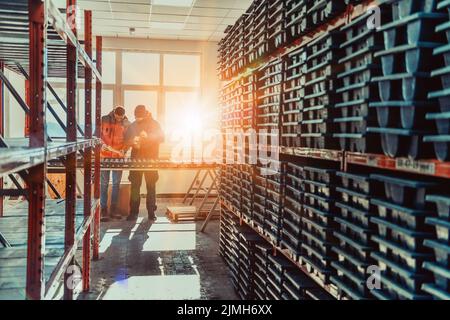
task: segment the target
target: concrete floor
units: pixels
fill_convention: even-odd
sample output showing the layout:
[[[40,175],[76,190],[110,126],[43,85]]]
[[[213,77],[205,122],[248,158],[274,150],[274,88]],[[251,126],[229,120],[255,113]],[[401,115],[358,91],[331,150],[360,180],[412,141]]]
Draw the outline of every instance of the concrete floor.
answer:
[[[202,222],[171,223],[165,216],[166,207],[182,201],[178,200],[158,199],[157,223],[149,224],[147,220],[145,206],[143,200],[139,219],[135,222],[120,221],[116,222],[102,223],[100,251],[102,260],[92,262],[91,289],[89,293],[80,294],[78,299],[89,300],[107,299],[122,300],[134,299],[139,300],[166,300],[177,299],[234,300],[238,299],[234,291],[228,274],[228,270],[218,252],[219,221],[211,221],[204,234],[196,231],[201,228]]]

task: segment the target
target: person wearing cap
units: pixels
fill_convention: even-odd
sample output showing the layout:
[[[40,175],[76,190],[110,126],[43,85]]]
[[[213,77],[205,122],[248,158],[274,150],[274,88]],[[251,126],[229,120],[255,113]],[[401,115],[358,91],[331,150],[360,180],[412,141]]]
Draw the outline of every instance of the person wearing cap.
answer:
[[[117,106],[107,115],[102,117],[101,138],[102,142],[101,159],[111,158],[116,159],[124,158],[128,147],[125,145],[125,132],[130,124],[125,114],[125,109],[121,106]],[[101,213],[102,221],[108,221],[112,218],[120,218],[121,216],[117,214],[120,185],[122,177],[122,171],[114,171],[109,170],[101,172]],[[110,210],[108,212],[108,191],[111,174],[112,176],[112,189]]]
[[[135,108],[135,115],[136,121],[130,125],[125,134],[125,140],[127,145],[132,148],[131,155],[131,159],[156,160],[159,158],[159,145],[164,142],[164,134],[159,123],[153,119],[152,115],[144,105],[140,105]],[[155,221],[156,217],[155,212],[157,208],[156,203],[156,183],[159,178],[158,171],[131,171],[129,177],[131,184],[130,209],[130,213],[127,219],[129,221],[133,221],[137,219],[139,212],[140,202],[141,198],[140,193],[143,177],[145,177],[147,192],[146,205],[148,213],[148,217],[149,221]]]

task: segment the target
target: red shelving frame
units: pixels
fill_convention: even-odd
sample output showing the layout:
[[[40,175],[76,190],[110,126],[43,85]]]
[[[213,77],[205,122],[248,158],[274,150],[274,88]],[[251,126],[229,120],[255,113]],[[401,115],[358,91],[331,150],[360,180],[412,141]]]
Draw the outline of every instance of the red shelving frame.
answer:
[[[28,25],[29,41],[29,47],[20,46],[20,50],[29,52],[28,59],[23,53],[18,53],[16,63],[9,54],[4,61],[0,53],[0,72],[5,66],[13,71],[24,70],[20,64],[24,62],[28,65],[29,73],[28,103],[22,101],[22,105],[29,108],[29,147],[14,147],[3,150],[12,157],[3,159],[0,165],[0,190],[3,189],[2,179],[8,174],[21,172],[26,184],[25,188],[28,201],[28,229],[26,275],[26,298],[31,300],[48,299],[53,297],[57,289],[59,279],[64,276],[65,280],[69,280],[70,274],[66,273],[68,266],[73,265],[79,241],[83,243],[83,262],[82,274],[83,290],[88,292],[90,285],[91,231],[94,230],[93,257],[98,259],[100,222],[99,206],[100,188],[100,140],[92,138],[92,86],[93,74],[96,78],[96,125],[100,126],[101,112],[101,70],[102,38],[97,36],[97,67],[92,60],[92,12],[85,11],[85,31],[84,48],[77,39],[75,23],[68,25],[66,21],[75,21],[75,11],[67,10],[67,17],[63,17],[56,6],[50,1],[32,0],[20,0],[16,8],[28,7]],[[64,254],[57,264],[48,281],[44,281],[45,241],[46,236],[45,223],[45,211],[47,160],[65,156],[66,177],[66,198]],[[45,124],[47,79],[48,71],[52,67],[54,74],[60,75],[62,69],[66,71],[67,87],[67,142],[56,145],[49,145]],[[78,62],[82,62],[85,81],[86,113],[85,134],[83,141],[78,140],[77,133],[75,93],[78,73]],[[80,228],[75,230],[76,174],[77,165],[76,156],[78,151],[83,151],[84,159],[84,179],[85,195],[83,199],[84,218]],[[47,24],[51,25],[53,30],[66,45],[67,59],[65,64],[50,65],[45,54],[47,50]],[[3,83],[0,81],[0,137],[2,141],[4,136],[3,101]],[[64,299],[73,299],[73,290],[68,281],[64,281]],[[94,177],[94,202],[92,198],[92,166],[91,155],[95,148]],[[67,0],[67,8],[76,8],[76,0]],[[0,205],[0,217],[4,211]]]

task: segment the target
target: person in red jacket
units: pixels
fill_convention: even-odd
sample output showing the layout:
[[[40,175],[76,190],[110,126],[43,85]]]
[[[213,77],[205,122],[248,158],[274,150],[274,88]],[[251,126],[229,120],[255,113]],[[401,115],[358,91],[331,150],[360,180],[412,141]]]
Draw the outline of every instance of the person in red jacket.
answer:
[[[125,114],[125,109],[119,105],[109,114],[103,117],[102,118],[102,125],[101,138],[103,143],[102,147],[101,156],[102,159],[109,158],[124,158],[128,148],[125,144],[124,137],[126,131],[130,124]],[[119,197],[120,184],[122,179],[122,171],[114,171],[108,170],[101,172],[101,215],[103,221],[107,221],[111,218],[119,218],[120,216],[116,214]],[[110,211],[108,213],[108,189],[111,176],[112,174],[112,190]]]

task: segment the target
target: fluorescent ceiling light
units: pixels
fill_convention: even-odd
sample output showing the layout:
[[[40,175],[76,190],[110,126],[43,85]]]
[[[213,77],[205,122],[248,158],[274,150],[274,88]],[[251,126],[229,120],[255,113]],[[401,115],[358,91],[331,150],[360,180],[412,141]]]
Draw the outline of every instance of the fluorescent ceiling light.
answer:
[[[162,29],[179,30],[183,30],[184,28],[184,23],[163,22],[152,22],[154,21],[150,22],[150,28],[157,29]]]
[[[194,0],[152,0],[151,3],[151,4],[155,5],[166,6],[170,6],[187,7],[191,7],[193,4]]]

